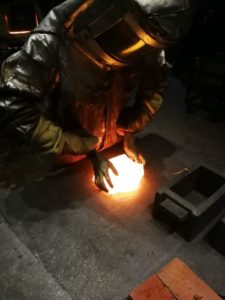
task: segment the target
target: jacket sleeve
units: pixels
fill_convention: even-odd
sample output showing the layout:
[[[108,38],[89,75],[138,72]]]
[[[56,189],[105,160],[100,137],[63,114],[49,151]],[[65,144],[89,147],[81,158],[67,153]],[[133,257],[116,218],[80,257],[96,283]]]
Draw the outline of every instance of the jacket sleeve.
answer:
[[[165,61],[165,56],[164,51],[157,52],[147,59],[143,65],[142,71],[140,75],[139,80],[138,89],[136,95],[136,100],[134,106],[130,107],[126,107],[122,112],[118,120],[118,134],[122,136],[128,133],[135,133],[139,132],[144,129],[147,124],[153,120],[160,108],[163,102],[163,98],[164,92],[166,85],[166,79],[169,69]]]
[[[14,127],[26,135],[32,136],[41,116],[40,108],[41,102],[45,96],[53,89],[57,82],[59,76],[57,60],[58,43],[58,39],[56,36],[46,33],[36,33],[31,35],[21,50],[14,54],[4,61],[1,68],[0,85],[0,104],[1,110],[4,110],[8,120],[9,120]]]

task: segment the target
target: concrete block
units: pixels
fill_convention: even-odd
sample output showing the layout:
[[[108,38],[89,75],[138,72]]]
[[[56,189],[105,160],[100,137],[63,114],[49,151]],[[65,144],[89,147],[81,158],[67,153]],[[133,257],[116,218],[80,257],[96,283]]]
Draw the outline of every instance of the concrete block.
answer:
[[[220,174],[205,167],[201,166],[190,174],[168,188],[161,189],[156,195],[153,216],[171,225],[176,230],[182,233],[185,238],[190,241],[194,240],[196,241],[202,238],[219,220],[225,212],[225,206],[224,202],[225,198],[225,178]]]
[[[180,206],[176,203],[170,199],[168,198],[166,198],[161,204],[162,209],[171,213],[171,217],[174,218],[174,221],[177,222],[181,223],[182,222],[186,219],[188,215],[188,211]]]
[[[210,245],[215,249],[221,253],[221,254],[225,256],[225,216],[215,227],[210,233],[209,235]]]

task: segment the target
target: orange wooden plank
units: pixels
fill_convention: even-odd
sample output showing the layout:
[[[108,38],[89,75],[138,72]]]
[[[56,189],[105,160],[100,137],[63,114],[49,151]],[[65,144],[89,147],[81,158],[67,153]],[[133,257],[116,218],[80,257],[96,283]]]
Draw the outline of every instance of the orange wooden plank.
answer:
[[[176,258],[170,263],[161,270],[157,275],[161,280],[168,288],[178,300],[222,300],[214,291],[195,274],[185,263],[180,260],[181,259]]]
[[[160,279],[156,276],[152,276],[151,278],[147,280],[141,285],[132,291],[130,295],[130,298],[134,300],[175,300],[175,299],[169,291],[162,283]]]

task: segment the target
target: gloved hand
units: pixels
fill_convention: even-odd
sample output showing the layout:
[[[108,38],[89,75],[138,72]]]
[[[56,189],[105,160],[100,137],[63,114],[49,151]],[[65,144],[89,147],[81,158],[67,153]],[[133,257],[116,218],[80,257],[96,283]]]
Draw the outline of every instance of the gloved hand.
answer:
[[[41,117],[37,126],[32,136],[32,141],[35,146],[40,153],[45,154],[50,154],[58,156],[66,154],[73,155],[77,155],[86,154],[92,150],[96,148],[98,142],[98,138],[93,136],[80,136],[70,132],[63,132],[61,128],[55,125],[50,121],[47,120],[43,117]]]
[[[130,133],[126,133],[124,136],[124,143],[123,148],[124,146],[124,151],[126,154],[131,160],[141,164],[144,164],[144,166],[146,162],[143,156],[139,152],[135,143],[135,137]]]
[[[96,151],[91,151],[87,156],[91,161],[93,165],[95,178],[95,185],[101,190],[106,192],[107,194],[108,190],[106,186],[105,181],[105,179],[108,184],[111,188],[113,188],[113,185],[110,178],[109,174],[109,170],[110,168],[117,177],[119,175],[116,169],[113,164],[102,156]]]

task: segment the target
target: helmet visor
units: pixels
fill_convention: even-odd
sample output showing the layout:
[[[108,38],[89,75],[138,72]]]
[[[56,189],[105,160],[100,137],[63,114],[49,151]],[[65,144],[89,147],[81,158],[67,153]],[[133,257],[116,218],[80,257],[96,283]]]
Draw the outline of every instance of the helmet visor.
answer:
[[[144,55],[149,52],[150,46],[140,39],[124,20],[121,20],[108,30],[96,38],[95,39],[101,48],[108,54],[116,59],[119,59],[120,61],[129,62],[138,59]]]

